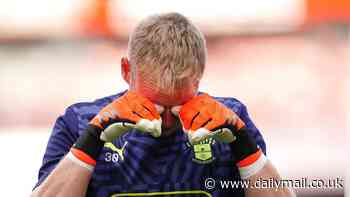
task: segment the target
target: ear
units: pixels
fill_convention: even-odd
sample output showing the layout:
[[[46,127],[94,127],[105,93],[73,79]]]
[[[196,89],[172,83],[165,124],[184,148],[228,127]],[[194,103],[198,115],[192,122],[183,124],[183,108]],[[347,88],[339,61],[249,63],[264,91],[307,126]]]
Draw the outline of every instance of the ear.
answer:
[[[130,85],[131,74],[130,65],[128,59],[126,57],[122,57],[121,60],[121,71],[123,79]]]
[[[194,81],[193,85],[196,91],[197,89],[198,91],[199,85],[200,80],[198,79]]]

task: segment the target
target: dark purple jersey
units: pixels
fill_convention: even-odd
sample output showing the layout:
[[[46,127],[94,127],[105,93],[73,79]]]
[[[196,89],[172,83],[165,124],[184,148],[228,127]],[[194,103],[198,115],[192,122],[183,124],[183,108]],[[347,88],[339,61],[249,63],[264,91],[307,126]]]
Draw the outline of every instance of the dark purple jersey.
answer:
[[[88,189],[87,196],[202,196],[225,197],[244,196],[243,189],[222,189],[218,186],[209,190],[205,188],[205,179],[210,178],[217,180],[240,180],[239,172],[234,162],[234,157],[228,145],[211,139],[194,146],[190,145],[183,131],[179,130],[170,136],[155,138],[148,134],[139,132],[133,129],[111,143],[105,144],[98,158]],[[42,183],[59,162],[69,151],[71,147],[86,127],[89,121],[105,106],[125,92],[103,98],[90,103],[78,103],[69,107],[64,114],[57,119],[50,137],[39,173],[39,179],[36,186]],[[261,149],[266,155],[266,147],[262,135],[249,118],[246,107],[240,102],[233,98],[213,97],[234,111],[246,124]]]

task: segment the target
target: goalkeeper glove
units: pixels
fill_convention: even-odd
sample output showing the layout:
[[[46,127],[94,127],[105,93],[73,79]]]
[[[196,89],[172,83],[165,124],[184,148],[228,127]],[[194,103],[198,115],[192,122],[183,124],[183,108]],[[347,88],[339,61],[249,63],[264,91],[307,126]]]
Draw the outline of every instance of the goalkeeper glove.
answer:
[[[96,165],[96,160],[103,146],[104,142],[109,142],[117,138],[130,129],[135,128],[141,131],[149,133],[155,137],[159,137],[161,134],[161,119],[157,107],[149,100],[131,91],[128,91],[122,96],[115,100],[100,111],[89,123],[85,131],[78,139],[71,149],[69,156],[73,161],[77,161],[77,163],[89,169]]]
[[[249,129],[246,127],[244,122],[238,117],[236,113],[211,97],[207,94],[200,94],[202,95],[196,96],[182,106],[179,110],[178,115],[182,123],[184,132],[186,132],[191,143],[194,144],[198,143],[203,140],[211,137],[222,142],[229,143],[234,156],[235,156],[235,162],[239,169],[242,178],[247,178],[253,175],[263,167],[266,161],[266,159],[264,155],[257,145],[254,139],[249,134]]]
[[[178,115],[182,123],[184,131],[187,133],[189,140],[193,145],[209,137],[212,137],[220,141],[228,143],[234,141],[235,137],[232,132],[233,131],[240,129],[245,125],[243,121],[231,110],[223,105],[212,98],[207,94],[202,94],[193,98],[182,106],[179,111]]]

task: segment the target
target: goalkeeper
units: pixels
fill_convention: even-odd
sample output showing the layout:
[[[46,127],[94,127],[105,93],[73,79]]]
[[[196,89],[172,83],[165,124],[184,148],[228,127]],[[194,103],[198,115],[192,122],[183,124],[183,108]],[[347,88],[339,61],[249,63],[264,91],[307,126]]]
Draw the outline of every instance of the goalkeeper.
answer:
[[[129,90],[88,103],[79,103],[68,107],[65,113],[57,119],[50,137],[39,173],[39,179],[31,196],[70,196],[74,197],[85,196],[209,196],[217,197],[234,196],[293,196],[287,188],[258,189],[253,187],[224,189],[217,185],[208,185],[207,180],[250,180],[252,184],[259,179],[280,179],[279,174],[265,155],[265,144],[261,134],[250,119],[245,106],[234,98],[213,97],[205,93],[198,92],[198,88],[206,63],[206,46],[204,37],[196,27],[185,17],[176,13],[170,13],[148,17],[143,20],[131,34],[128,46],[128,58],[122,58],[121,63],[122,76],[129,85]]]

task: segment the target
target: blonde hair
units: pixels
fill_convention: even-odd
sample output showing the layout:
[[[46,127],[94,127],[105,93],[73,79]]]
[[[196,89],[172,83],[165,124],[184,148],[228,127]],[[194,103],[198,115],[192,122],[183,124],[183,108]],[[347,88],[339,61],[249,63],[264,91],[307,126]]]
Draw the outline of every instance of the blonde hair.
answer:
[[[192,22],[182,15],[177,13],[166,13],[168,14],[155,15],[148,17],[140,22],[136,27],[130,36],[128,47],[128,56],[131,66],[132,78],[135,76],[136,70],[149,73],[158,80],[157,87],[171,92],[182,86],[183,80],[191,78],[198,80],[202,77],[205,67],[207,52],[205,38],[196,26],[193,25]]]

